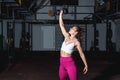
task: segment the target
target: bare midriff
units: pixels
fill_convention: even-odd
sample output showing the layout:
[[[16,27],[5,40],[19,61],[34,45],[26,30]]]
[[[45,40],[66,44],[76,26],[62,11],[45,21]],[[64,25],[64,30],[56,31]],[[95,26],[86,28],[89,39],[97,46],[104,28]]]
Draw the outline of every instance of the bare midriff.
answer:
[[[64,57],[71,57],[71,54],[64,52],[66,51],[61,50],[60,53],[61,56]]]

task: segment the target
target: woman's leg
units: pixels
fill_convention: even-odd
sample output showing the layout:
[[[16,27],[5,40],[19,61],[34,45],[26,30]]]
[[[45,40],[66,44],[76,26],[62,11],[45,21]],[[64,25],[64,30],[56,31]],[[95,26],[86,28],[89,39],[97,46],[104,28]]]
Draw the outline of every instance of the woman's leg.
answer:
[[[67,75],[67,71],[65,69],[62,65],[60,65],[59,70],[59,76],[60,80],[66,80]]]
[[[78,80],[77,77],[78,79],[77,74],[77,70],[76,66],[74,62],[69,62],[69,66],[67,66],[67,69],[68,75],[70,79],[71,80]]]

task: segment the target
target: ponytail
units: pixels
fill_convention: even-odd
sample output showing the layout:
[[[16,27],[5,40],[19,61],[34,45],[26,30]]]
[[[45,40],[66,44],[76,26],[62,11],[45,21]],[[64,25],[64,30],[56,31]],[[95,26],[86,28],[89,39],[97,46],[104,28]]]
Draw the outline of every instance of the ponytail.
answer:
[[[77,40],[81,42],[83,39],[83,34],[82,33],[84,32],[83,28],[79,27],[77,27],[77,32],[78,32],[76,36],[77,39],[79,39]]]

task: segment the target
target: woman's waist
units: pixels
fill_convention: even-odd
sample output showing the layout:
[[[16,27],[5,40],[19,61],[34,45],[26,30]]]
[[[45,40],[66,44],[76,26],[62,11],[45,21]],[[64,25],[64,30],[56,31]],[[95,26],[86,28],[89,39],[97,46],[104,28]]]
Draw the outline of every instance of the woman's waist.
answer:
[[[64,62],[69,61],[73,61],[73,58],[71,57],[66,57],[60,56],[60,61]]]
[[[60,56],[63,57],[71,57],[71,54],[66,52],[62,50],[60,52]]]

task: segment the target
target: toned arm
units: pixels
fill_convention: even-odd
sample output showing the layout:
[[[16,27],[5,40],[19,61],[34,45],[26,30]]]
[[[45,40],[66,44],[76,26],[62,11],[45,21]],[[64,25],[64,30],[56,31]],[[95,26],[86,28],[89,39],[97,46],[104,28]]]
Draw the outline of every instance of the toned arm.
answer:
[[[62,32],[62,33],[65,38],[69,36],[69,35],[66,30],[64,26],[63,19],[62,20],[63,10],[61,10],[59,16],[59,22],[60,28]]]
[[[84,74],[86,74],[88,70],[88,67],[85,56],[83,52],[79,41],[76,42],[76,47],[78,51],[83,62],[85,66],[83,72],[84,70]]]

